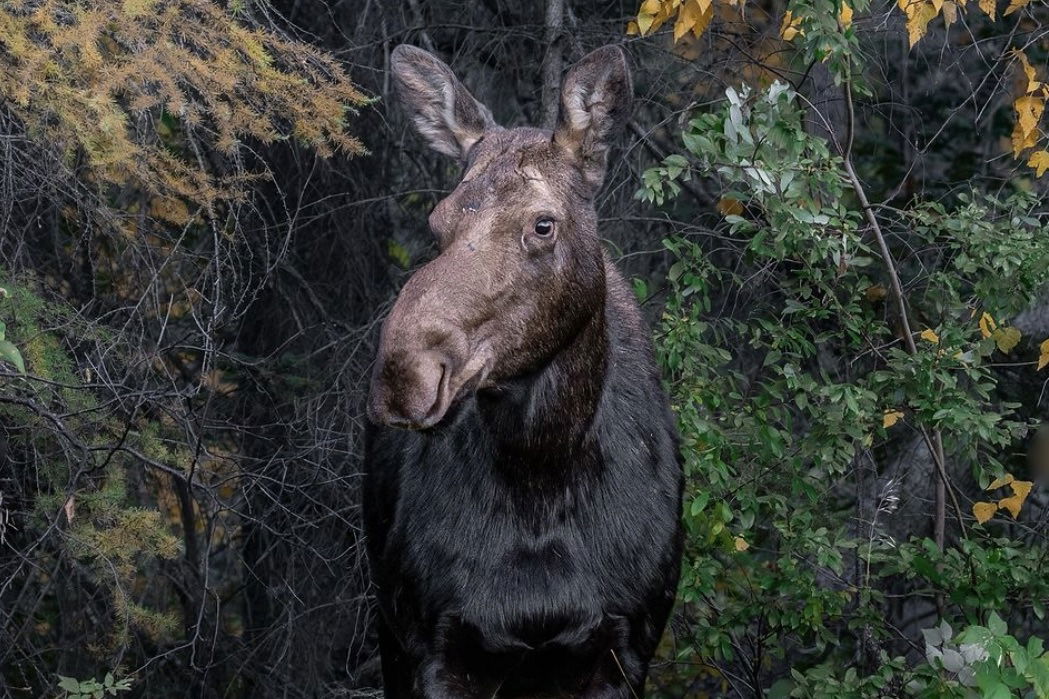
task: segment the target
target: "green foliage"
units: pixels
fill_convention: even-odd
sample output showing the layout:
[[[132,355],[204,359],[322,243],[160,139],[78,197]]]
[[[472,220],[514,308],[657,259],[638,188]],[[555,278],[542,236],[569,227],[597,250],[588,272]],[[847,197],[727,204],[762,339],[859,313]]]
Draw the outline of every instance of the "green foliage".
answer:
[[[88,649],[100,654],[127,643],[136,630],[155,640],[169,638],[179,626],[171,610],[150,608],[135,591],[161,561],[174,559],[183,549],[159,509],[136,506],[135,486],[143,481],[141,469],[126,451],[114,450],[114,443],[139,453],[174,457],[158,443],[162,427],[143,419],[141,432],[100,412],[101,404],[82,371],[78,371],[74,347],[103,347],[108,339],[106,334],[86,324],[75,311],[57,302],[45,300],[31,280],[10,278],[0,270],[0,282],[7,291],[0,303],[0,325],[20,338],[26,361],[17,375],[0,376],[0,418],[9,445],[36,467],[36,489],[21,534],[40,537],[46,544],[33,548],[33,573],[27,580],[46,591],[53,568],[80,584],[106,592],[111,619],[84,631],[91,643]],[[55,627],[49,620],[34,626],[45,636]],[[78,625],[84,620],[64,620],[66,624]]]
[[[723,669],[741,695],[771,687],[778,674],[780,696],[879,697],[913,680],[931,697],[945,681],[942,666],[918,670],[882,650],[899,632],[886,622],[888,581],[903,579],[913,599],[944,600],[951,616],[975,622],[994,610],[1023,620],[1045,613],[1045,547],[988,528],[970,529],[957,545],[941,549],[921,535],[898,543],[884,531],[896,508],[899,485],[890,481],[875,495],[845,487],[910,429],[941,430],[951,460],[967,466],[982,486],[1004,471],[1003,456],[1027,426],[1013,414],[1016,404],[995,398],[998,378],[992,366],[1006,352],[1027,352],[1017,336],[990,333],[980,314],[1006,319],[1028,305],[1048,280],[1049,227],[1030,194],[958,196],[957,205],[920,202],[907,211],[885,211],[884,226],[907,234],[910,246],[928,252],[907,257],[901,270],[909,285],[909,312],[927,329],[912,355],[903,346],[883,262],[866,233],[842,159],[804,129],[804,112],[794,91],[778,82],[763,92],[729,89],[720,108],[691,120],[681,136],[685,153],[672,155],[646,174],[639,198],[659,204],[673,200],[683,180],[701,175],[712,179],[730,202],[720,235],[736,247],[732,256],[718,255],[688,237],[664,241],[677,260],[668,273],[670,293],[659,331],[659,349],[681,430],[688,482],[685,509],[687,551],[679,597],[690,622],[680,656],[697,656]],[[793,679],[767,669],[789,663]],[[728,305],[740,311],[716,314]]]
[[[871,675],[861,676],[853,667],[843,671],[826,663],[805,673],[794,671],[791,678],[778,682],[768,694],[772,697],[796,697],[836,699],[875,699],[888,695],[902,695],[924,699],[1011,699],[1018,696],[1049,697],[1049,653],[1045,652],[1042,639],[1032,635],[1024,645],[1007,632],[1007,626],[1000,616],[992,612],[986,625],[970,625],[955,637],[951,626],[945,620],[935,627],[922,630],[925,653],[924,661],[910,668],[900,659],[880,658],[881,667]]]
[[[131,691],[131,678],[115,679],[112,673],[107,673],[101,682],[95,679],[79,680],[59,675],[59,688],[64,691],[63,699],[102,699],[106,696],[115,696],[120,692]]]

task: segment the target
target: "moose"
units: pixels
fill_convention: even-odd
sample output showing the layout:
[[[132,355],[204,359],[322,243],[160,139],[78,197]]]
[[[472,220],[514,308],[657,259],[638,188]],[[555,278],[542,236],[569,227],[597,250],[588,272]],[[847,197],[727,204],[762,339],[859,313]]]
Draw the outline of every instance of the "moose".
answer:
[[[391,54],[394,91],[419,135],[434,149],[461,162],[462,180],[428,217],[440,253],[408,278],[382,327],[368,395],[363,514],[370,566],[378,603],[378,636],[387,698],[581,697],[610,699],[642,696],[650,662],[672,608],[680,568],[682,473],[677,433],[639,305],[598,238],[595,199],[605,177],[608,151],[629,117],[633,89],[625,53],[615,45],[596,49],[569,69],[563,82],[556,128],[501,128],[442,61],[422,49],[400,44]]]

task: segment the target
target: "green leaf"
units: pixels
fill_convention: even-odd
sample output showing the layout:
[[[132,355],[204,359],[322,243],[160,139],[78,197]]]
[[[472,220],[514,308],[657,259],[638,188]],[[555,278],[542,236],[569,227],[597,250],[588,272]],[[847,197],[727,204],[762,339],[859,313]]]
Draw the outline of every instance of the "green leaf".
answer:
[[[25,374],[25,365],[21,354],[17,347],[9,341],[5,340],[0,340],[0,361],[5,361],[13,365],[20,374]]]
[[[677,178],[688,166],[688,162],[684,157],[679,154],[673,154],[668,156],[664,160],[664,164],[666,168],[667,177],[671,179]]]
[[[705,509],[709,499],[709,492],[703,492],[692,501],[690,508],[690,514],[693,518]]]
[[[402,269],[406,269],[410,266],[411,262],[410,254],[406,247],[392,239],[387,240],[388,254]]]
[[[1012,692],[1009,689],[1007,685],[1000,683],[995,685],[984,695],[984,699],[1014,699]]]
[[[79,681],[73,678],[59,675],[58,676],[60,680],[58,686],[62,689],[68,692],[78,692],[80,685]]]
[[[1007,634],[1007,626],[1005,622],[997,613],[992,611],[988,620],[988,627],[993,634],[997,636],[1001,636]]]

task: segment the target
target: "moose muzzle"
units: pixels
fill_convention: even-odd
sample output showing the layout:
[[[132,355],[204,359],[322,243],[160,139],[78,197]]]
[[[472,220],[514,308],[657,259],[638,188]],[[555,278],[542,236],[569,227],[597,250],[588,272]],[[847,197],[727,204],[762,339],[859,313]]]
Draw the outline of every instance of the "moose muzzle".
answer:
[[[411,429],[426,429],[439,423],[457,398],[486,375],[488,366],[483,349],[472,345],[463,329],[462,307],[451,302],[456,293],[456,281],[462,277],[450,275],[451,259],[442,255],[422,268],[407,282],[383,326],[377,359],[373,370],[368,405],[368,417],[378,424]]]

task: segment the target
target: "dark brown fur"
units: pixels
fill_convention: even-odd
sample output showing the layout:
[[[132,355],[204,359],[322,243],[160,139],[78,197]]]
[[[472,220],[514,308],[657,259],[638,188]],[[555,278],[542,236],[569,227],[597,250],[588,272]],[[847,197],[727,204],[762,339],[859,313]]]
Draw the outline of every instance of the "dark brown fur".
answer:
[[[438,150],[461,159],[466,167],[460,186],[436,206],[429,220],[441,253],[408,280],[384,325],[369,400],[369,414],[381,427],[369,431],[364,509],[369,548],[382,616],[381,640],[387,697],[624,697],[642,693],[646,669],[672,604],[679,566],[681,474],[674,427],[635,300],[598,241],[593,198],[603,179],[607,150],[629,111],[630,81],[622,51],[608,46],[581,60],[565,78],[560,122],[553,133],[530,128],[502,129],[438,59],[418,49],[401,46],[393,54],[395,85],[418,130]]]

